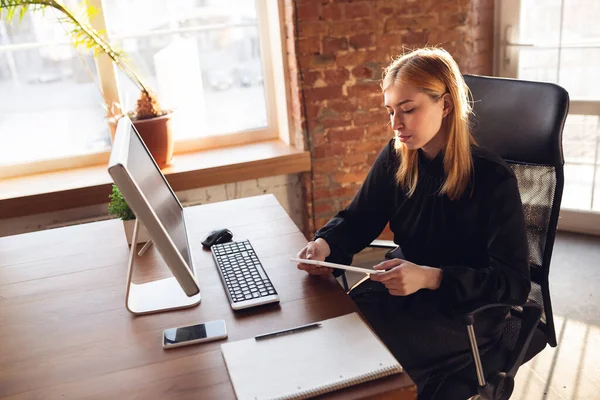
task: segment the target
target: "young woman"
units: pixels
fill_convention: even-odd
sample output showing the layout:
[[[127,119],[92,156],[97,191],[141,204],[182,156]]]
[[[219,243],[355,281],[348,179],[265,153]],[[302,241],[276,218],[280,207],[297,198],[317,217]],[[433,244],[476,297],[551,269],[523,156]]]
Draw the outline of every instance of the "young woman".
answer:
[[[417,384],[420,398],[452,399],[461,394],[456,385],[462,385],[465,390],[476,388],[476,376],[465,326],[455,317],[463,310],[488,303],[524,304],[530,289],[527,239],[521,202],[516,179],[510,167],[500,158],[476,146],[469,129],[470,107],[467,88],[456,63],[446,51],[437,47],[416,50],[397,59],[386,68],[382,84],[384,104],[389,114],[394,137],[380,153],[361,188],[349,206],[332,218],[298,254],[300,258],[323,260],[346,264],[381,233],[388,221],[394,234],[394,242],[399,245],[392,258],[373,267],[387,272],[372,275],[349,293],[362,313]],[[503,360],[500,343],[507,309],[496,309],[480,316],[474,325],[485,371],[497,369]],[[298,264],[298,268],[316,275],[342,272],[306,264]]]

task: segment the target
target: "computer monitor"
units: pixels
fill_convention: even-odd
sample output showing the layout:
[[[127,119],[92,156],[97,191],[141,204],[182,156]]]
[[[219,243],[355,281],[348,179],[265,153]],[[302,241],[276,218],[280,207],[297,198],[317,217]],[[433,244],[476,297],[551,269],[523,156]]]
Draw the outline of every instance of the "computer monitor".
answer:
[[[193,262],[188,241],[183,207],[142,140],[129,118],[124,117],[119,120],[108,168],[109,173],[138,220],[146,229],[152,241],[186,295],[191,297],[199,293],[199,287],[195,277]]]

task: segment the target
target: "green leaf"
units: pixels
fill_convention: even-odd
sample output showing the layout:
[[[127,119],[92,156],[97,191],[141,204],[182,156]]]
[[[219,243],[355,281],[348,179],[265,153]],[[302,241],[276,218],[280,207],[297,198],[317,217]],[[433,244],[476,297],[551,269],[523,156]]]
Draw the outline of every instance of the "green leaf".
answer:
[[[28,7],[26,6],[21,6],[20,9],[19,21],[20,23],[23,19],[27,11]]]
[[[16,7],[12,6],[8,8],[7,20],[8,22],[12,22],[16,9]]]

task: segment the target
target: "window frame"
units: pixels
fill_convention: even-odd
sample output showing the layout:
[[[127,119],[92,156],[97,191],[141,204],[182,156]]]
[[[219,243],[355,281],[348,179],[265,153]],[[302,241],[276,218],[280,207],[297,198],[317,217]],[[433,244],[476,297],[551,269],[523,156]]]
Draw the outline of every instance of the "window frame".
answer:
[[[562,43],[550,46],[546,44],[532,43],[524,43],[519,40],[520,16],[521,0],[504,0],[495,2],[494,33],[494,75],[509,78],[518,78],[519,54],[519,47],[536,48],[600,48],[600,37],[598,43]],[[571,209],[561,206],[559,229],[576,232],[588,233],[600,235],[600,212],[592,210]],[[588,115],[600,117],[600,101],[581,100],[570,98],[569,115]],[[597,178],[594,174],[592,192],[596,189],[595,182]],[[598,165],[592,163],[597,171]],[[597,157],[595,163],[599,161]]]
[[[267,140],[278,139],[289,145],[296,142],[291,129],[291,105],[289,99],[290,90],[285,45],[283,5],[275,0],[257,0],[255,4],[257,9],[257,21],[267,119],[267,127],[198,138],[177,140],[174,144],[174,155],[258,142]],[[64,169],[78,168],[108,163],[111,150],[91,153],[4,166],[0,171],[0,179],[4,179],[34,174],[46,173]],[[100,84],[105,104],[121,103],[117,78],[117,68],[106,54],[99,54],[95,59]],[[99,12],[90,23],[92,27],[107,37],[104,9],[102,7],[102,0],[88,0],[89,4],[97,8]],[[236,26],[240,24],[223,24],[212,26],[207,29],[222,29]],[[38,43],[19,45],[41,47],[50,43]],[[120,40],[120,36],[110,37],[111,41]],[[190,30],[206,30],[205,26]],[[1,48],[14,47],[16,45],[8,45]],[[171,34],[179,29],[168,30]],[[149,36],[141,32],[139,36]],[[127,37],[138,37],[135,35],[127,35]],[[275,84],[281,81],[285,84]]]

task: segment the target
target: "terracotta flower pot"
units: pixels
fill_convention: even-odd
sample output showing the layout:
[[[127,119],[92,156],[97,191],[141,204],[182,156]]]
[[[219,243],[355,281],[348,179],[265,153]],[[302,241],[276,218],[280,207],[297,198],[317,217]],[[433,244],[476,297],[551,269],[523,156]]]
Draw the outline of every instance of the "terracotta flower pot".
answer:
[[[171,162],[173,153],[174,141],[172,130],[171,115],[169,112],[168,114],[158,117],[140,120],[132,120],[133,124],[155,160],[160,167],[167,165]]]
[[[130,246],[132,243],[133,235],[135,220],[122,220],[127,241]],[[149,235],[144,226],[140,224],[138,231],[137,244],[145,243],[149,241],[150,239]]]

